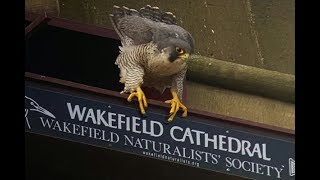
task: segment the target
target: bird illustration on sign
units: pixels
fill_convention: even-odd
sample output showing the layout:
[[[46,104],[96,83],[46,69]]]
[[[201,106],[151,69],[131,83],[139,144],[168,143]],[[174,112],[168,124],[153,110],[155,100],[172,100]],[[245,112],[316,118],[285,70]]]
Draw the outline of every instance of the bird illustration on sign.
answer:
[[[27,96],[25,96],[25,118],[28,128],[31,129],[31,127],[28,117],[28,113],[31,111],[33,111],[41,113],[50,117],[55,118],[55,116],[50,112],[39,105],[36,101],[31,98]]]

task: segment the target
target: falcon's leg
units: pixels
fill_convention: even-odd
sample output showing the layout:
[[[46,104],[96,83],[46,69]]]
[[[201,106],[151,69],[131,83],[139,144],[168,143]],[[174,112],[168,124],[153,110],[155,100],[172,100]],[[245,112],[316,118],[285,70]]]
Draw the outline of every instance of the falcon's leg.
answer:
[[[170,113],[170,117],[168,118],[168,122],[171,122],[180,108],[182,108],[183,112],[182,117],[186,117],[187,115],[187,107],[183,105],[180,101],[176,91],[175,90],[171,90],[171,91],[173,98],[172,100],[168,100],[164,102],[169,104],[171,104],[171,109],[169,113]]]
[[[146,109],[148,105],[147,104],[146,98],[144,93],[140,87],[136,88],[136,91],[132,92],[131,93],[127,99],[130,103],[132,100],[132,98],[136,96],[138,100],[139,104],[140,112],[143,114],[145,114],[145,107]]]

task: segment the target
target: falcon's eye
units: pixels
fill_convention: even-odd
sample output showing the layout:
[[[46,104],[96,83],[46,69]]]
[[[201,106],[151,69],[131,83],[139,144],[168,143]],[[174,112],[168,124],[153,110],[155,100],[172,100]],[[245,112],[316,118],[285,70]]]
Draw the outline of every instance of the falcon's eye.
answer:
[[[180,54],[184,54],[184,50],[178,47],[176,47],[176,51]]]

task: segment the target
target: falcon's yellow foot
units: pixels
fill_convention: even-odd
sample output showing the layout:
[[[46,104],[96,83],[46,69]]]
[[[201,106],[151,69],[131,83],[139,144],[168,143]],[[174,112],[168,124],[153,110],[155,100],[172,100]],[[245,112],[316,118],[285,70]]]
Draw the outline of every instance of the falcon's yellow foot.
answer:
[[[170,113],[170,117],[168,118],[168,122],[171,122],[174,118],[179,109],[182,108],[183,112],[182,117],[186,117],[187,115],[187,107],[182,104],[179,99],[176,92],[174,91],[172,91],[173,100],[172,98],[172,100],[168,100],[164,102],[169,104],[171,104],[171,109],[169,113]]]
[[[144,93],[140,87],[138,87],[135,92],[131,92],[131,93],[127,99],[130,103],[132,100],[132,98],[136,96],[138,100],[139,104],[140,111],[144,116],[145,112],[145,107],[146,109],[148,105],[147,104],[146,98]]]

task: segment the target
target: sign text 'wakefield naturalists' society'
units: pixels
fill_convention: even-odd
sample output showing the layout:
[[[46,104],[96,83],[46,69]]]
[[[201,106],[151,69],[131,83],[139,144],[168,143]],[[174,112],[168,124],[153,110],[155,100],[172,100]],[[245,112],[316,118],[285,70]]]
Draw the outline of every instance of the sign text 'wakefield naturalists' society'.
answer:
[[[131,153],[210,170],[256,179],[294,179],[295,171],[295,166],[294,143],[288,142],[215,126],[176,117],[174,121],[168,124],[164,123],[166,116],[148,111],[148,117],[142,119],[137,110],[107,102],[102,102],[73,96],[50,91],[43,90],[30,87],[26,87],[25,102],[25,131],[55,137]]]

